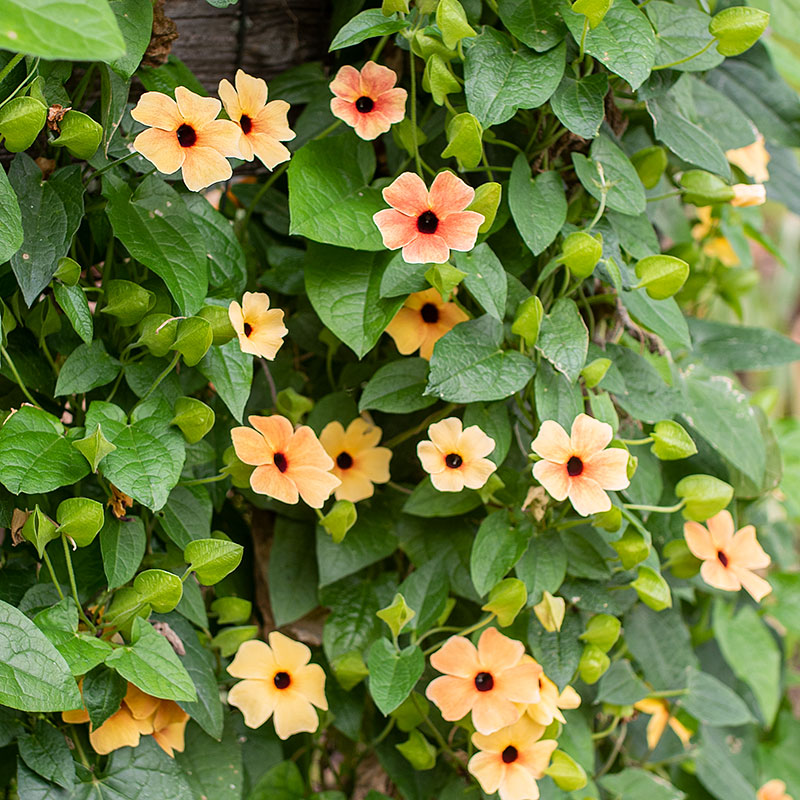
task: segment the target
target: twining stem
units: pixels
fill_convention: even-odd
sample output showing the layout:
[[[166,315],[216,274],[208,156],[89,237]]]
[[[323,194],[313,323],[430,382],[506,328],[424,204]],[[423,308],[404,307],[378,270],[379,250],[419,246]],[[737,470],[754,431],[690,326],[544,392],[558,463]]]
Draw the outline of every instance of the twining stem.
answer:
[[[718,41],[713,37],[703,48],[695,53],[676,61],[661,65],[657,65],[653,67],[653,71],[669,68],[685,63],[693,59],[698,57],[707,51],[713,45]]]
[[[24,58],[24,54],[20,53],[12,58],[0,71],[0,83],[7,77],[20,61]]]
[[[416,165],[416,171],[422,178],[422,164],[419,150],[417,126],[416,82],[416,74],[414,56],[413,50],[409,49],[410,69],[410,79],[411,99],[410,97],[411,111],[412,141],[414,149],[414,154]]]
[[[661,513],[672,513],[681,509],[686,503],[686,499],[682,499],[681,501],[673,506],[660,506],[648,505],[628,504],[624,504],[624,508],[630,510],[637,510]]]
[[[683,689],[666,690],[656,691],[650,692],[649,697],[664,698],[674,697],[687,695],[689,692],[689,688]]]
[[[7,350],[0,344],[0,354],[7,362],[16,381],[24,395],[32,405],[37,406],[39,405],[28,390]]]
[[[202,478],[188,480],[179,482],[179,486],[190,486],[206,484],[222,481],[229,477],[228,474],[218,474],[218,475]]]
[[[386,34],[379,40],[372,52],[369,59],[371,61],[376,61],[385,46],[390,38],[390,34]]]
[[[626,445],[630,446],[643,445],[648,444],[653,442],[653,438],[649,436],[639,439],[619,439],[620,442]]]
[[[134,151],[120,158],[95,171],[90,177],[91,181],[109,170],[130,160],[139,155],[138,151]]]
[[[141,400],[142,403],[151,395],[160,384],[172,371],[178,363],[181,354],[177,351],[169,364],[158,376]]]
[[[495,613],[491,613],[474,624],[463,629],[459,629],[452,626],[448,626],[430,629],[417,640],[417,645],[428,636],[440,632],[453,632],[457,635],[462,636],[467,636],[477,630],[489,624],[496,617]],[[440,648],[441,643],[437,643],[423,652],[426,657]]]
[[[52,581],[55,586],[60,599],[63,600],[64,596],[60,585],[58,581],[51,561],[45,549],[42,554],[43,561],[47,567],[49,573]]]
[[[601,184],[601,196],[596,214],[588,227],[586,232],[589,234],[601,218],[605,210],[609,188],[605,179],[603,165],[598,161],[596,165]]]
[[[260,358],[261,364],[269,389],[273,405],[273,406],[277,411],[278,405],[278,401],[276,385],[270,371],[266,359]]]
[[[455,404],[450,403],[443,408],[427,417],[418,425],[413,428],[399,434],[384,443],[384,446],[391,449],[404,441],[416,435],[427,428],[431,424],[439,420],[446,416],[456,408]]]
[[[71,557],[70,546],[66,535],[62,534],[61,538],[63,546],[70,585],[73,599],[77,607],[78,613],[81,619],[89,628],[92,632],[96,631],[95,625],[86,617],[79,599],[77,589]]]
[[[611,724],[606,728],[598,732],[592,734],[591,738],[594,740],[602,739],[614,732],[616,729],[621,719],[620,715],[615,715]]]
[[[81,762],[87,769],[91,769],[90,765],[79,739],[75,726],[70,726],[73,732],[71,738]]]
[[[682,190],[675,190],[660,195],[647,198],[646,202],[653,202],[661,200],[679,196],[682,194]]]
[[[580,43],[579,59],[583,59],[585,51],[585,42],[586,38],[589,28],[589,21],[588,17],[585,17],[584,20]]]

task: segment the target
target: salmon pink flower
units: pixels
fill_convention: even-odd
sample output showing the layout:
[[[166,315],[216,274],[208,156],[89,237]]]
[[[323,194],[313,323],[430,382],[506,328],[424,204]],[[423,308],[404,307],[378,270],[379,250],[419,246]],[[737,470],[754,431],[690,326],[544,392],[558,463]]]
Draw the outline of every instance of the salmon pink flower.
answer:
[[[721,590],[737,591],[743,588],[758,602],[773,590],[770,584],[751,570],[766,568],[771,561],[769,556],[758,543],[754,526],[747,525],[734,534],[734,523],[730,512],[724,510],[707,520],[707,527],[692,521],[684,523],[684,535],[690,551],[703,562],[700,573],[706,583]]]
[[[471,758],[468,764],[468,770],[478,781],[486,794],[499,793],[500,800],[537,800],[540,795],[536,781],[544,776],[553,753],[558,746],[554,739],[540,739],[546,728],[523,716],[519,721],[490,735],[474,733],[471,741],[480,751]]]
[[[757,792],[756,800],[794,800],[786,791],[786,783],[778,779],[772,779],[761,786]]]
[[[230,302],[228,312],[230,321],[237,335],[241,351],[273,361],[288,331],[283,322],[284,312],[279,309],[270,309],[269,296],[265,293],[257,293],[245,292],[241,305],[235,301]]]
[[[759,133],[755,142],[744,147],[726,151],[725,155],[728,161],[738,167],[757,183],[762,184],[769,180],[769,173],[767,167],[770,160],[770,155],[765,146],[764,136]]]
[[[179,85],[175,90],[175,100],[160,92],[145,92],[131,113],[132,118],[150,127],[138,135],[134,142],[134,149],[150,161],[162,173],[171,174],[181,169],[184,182],[191,191],[197,191],[231,177],[232,169],[226,157],[241,157],[239,146],[242,131],[233,121],[216,119],[222,106],[219,100],[198,95]]]
[[[392,251],[402,247],[402,257],[408,263],[446,263],[450,255],[450,250],[469,251],[474,247],[480,225],[485,221],[481,213],[465,210],[474,199],[475,190],[448,170],[437,174],[428,192],[424,180],[414,173],[405,172],[382,191],[383,197],[392,208],[379,211],[372,216],[383,238],[383,245]]]
[[[321,666],[309,663],[312,651],[304,644],[293,640],[274,630],[269,635],[269,644],[253,639],[243,643],[226,671],[234,677],[243,679],[232,687],[228,694],[228,703],[240,709],[244,716],[245,725],[251,728],[259,728],[272,716],[277,735],[283,739],[300,732],[313,732],[317,730],[319,722],[315,707],[326,711],[328,706],[324,691],[326,676]]]
[[[570,436],[559,424],[552,420],[544,421],[532,446],[533,451],[543,459],[533,466],[533,475],[555,500],[562,501],[568,497],[577,512],[583,516],[610,510],[611,502],[605,490],[622,490],[630,484],[627,475],[628,454],[626,450],[615,448],[605,449],[611,441],[613,434],[612,427],[585,414],[579,414],[573,422]]]
[[[731,201],[731,206],[736,207],[750,207],[763,205],[766,201],[766,188],[761,184],[733,184],[734,197]]]
[[[373,140],[379,135],[388,131],[392,124],[399,122],[404,118],[407,94],[405,89],[395,87],[397,76],[393,70],[369,60],[360,71],[349,65],[340,68],[329,87],[335,96],[330,104],[332,114],[352,127],[360,138],[367,140]]]
[[[265,80],[251,76],[240,69],[235,74],[236,89],[227,79],[220,80],[218,92],[228,116],[240,128],[239,148],[244,159],[251,162],[256,155],[269,170],[290,158],[290,151],[280,142],[293,140],[296,134],[289,128],[287,116],[290,104],[282,100],[275,100],[267,103],[268,90]]]
[[[677,719],[671,713],[667,701],[660,698],[646,698],[633,704],[634,708],[646,714],[651,716],[646,729],[647,744],[650,750],[654,750],[662,737],[667,725],[677,735],[684,747],[687,747],[693,733],[688,729]]]
[[[249,416],[248,421],[254,428],[238,427],[232,429],[231,434],[236,455],[243,463],[256,466],[250,477],[251,488],[258,494],[264,494],[285,503],[294,504],[301,498],[311,507],[319,509],[341,481],[329,472],[335,464],[327,454],[311,428],[300,425],[295,432],[288,418],[279,415],[267,416]]]
[[[537,702],[530,704],[526,707],[526,714],[535,722],[546,727],[556,720],[565,725],[566,721],[562,713],[562,709],[568,710],[578,708],[581,703],[581,699],[577,692],[569,685],[560,694],[555,683],[543,673],[538,678],[540,698]],[[524,660],[535,661],[527,655]]]
[[[337,421],[330,422],[320,433],[320,442],[334,462],[332,474],[342,482],[335,490],[335,499],[356,502],[373,496],[375,483],[386,483],[390,480],[389,463],[393,453],[387,448],[378,446],[382,433],[381,429],[360,417],[351,422],[346,429]]]
[[[430,474],[433,486],[440,491],[457,492],[465,488],[478,489],[484,486],[489,477],[498,467],[486,457],[494,450],[495,442],[476,425],[463,429],[461,419],[451,417],[430,425],[428,429],[429,440],[418,442],[417,453],[424,470]]]
[[[484,734],[490,734],[518,721],[523,713],[522,705],[539,701],[538,678],[542,671],[540,666],[531,660],[523,660],[524,648],[521,642],[507,637],[494,628],[488,628],[481,634],[477,649],[468,638],[453,635],[431,657],[431,666],[446,674],[434,679],[426,688],[426,695],[439,709],[446,721],[459,721],[471,711],[473,724],[477,731]]]
[[[469,319],[468,315],[455,303],[442,301],[439,291],[432,288],[421,292],[411,293],[385,330],[394,340],[399,352],[405,356],[419,349],[421,357],[430,360],[435,343],[459,323]]]

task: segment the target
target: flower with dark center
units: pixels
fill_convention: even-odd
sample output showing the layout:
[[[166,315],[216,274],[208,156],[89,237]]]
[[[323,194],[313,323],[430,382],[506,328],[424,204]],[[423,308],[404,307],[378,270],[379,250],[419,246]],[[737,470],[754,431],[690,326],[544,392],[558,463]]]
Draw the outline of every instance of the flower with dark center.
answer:
[[[286,457],[283,453],[278,452],[273,455],[273,462],[278,469],[281,473],[285,473],[288,467],[288,463]]]
[[[270,300],[268,294],[245,292],[241,305],[235,301],[231,302],[228,309],[229,320],[238,338],[240,348],[243,352],[273,360],[281,346],[288,331],[284,324],[284,312],[280,309],[270,309]]]
[[[177,129],[176,133],[180,146],[186,148],[191,147],[196,144],[197,138],[196,131],[190,125],[184,124]]]
[[[487,672],[481,672],[476,675],[474,680],[476,689],[481,692],[490,691],[494,685],[494,681],[492,675]]]
[[[452,469],[457,469],[462,466],[463,462],[463,458],[459,454],[455,453],[451,453],[445,456],[445,462],[446,466]]]
[[[436,215],[432,211],[428,210],[419,215],[417,222],[417,229],[422,233],[427,234],[431,234],[435,233],[439,225],[439,221]]]
[[[349,453],[345,452],[340,452],[336,458],[336,464],[340,469],[345,470],[350,469],[353,465],[353,458]]]
[[[572,478],[581,474],[583,470],[583,463],[581,459],[576,456],[571,456],[567,463],[567,472]]]
[[[283,690],[289,687],[291,683],[291,679],[289,674],[284,671],[280,671],[275,674],[273,681],[277,689]]]
[[[355,102],[356,109],[361,113],[367,113],[371,112],[375,108],[375,104],[372,98],[365,96],[363,96],[358,98]]]
[[[504,763],[511,763],[518,759],[518,751],[513,745],[509,745],[502,751],[502,759]]]

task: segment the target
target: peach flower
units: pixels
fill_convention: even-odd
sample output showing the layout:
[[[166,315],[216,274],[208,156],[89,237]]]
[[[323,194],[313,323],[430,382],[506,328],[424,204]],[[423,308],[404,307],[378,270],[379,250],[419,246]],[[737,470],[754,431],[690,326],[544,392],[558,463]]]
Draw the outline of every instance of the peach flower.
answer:
[[[446,721],[459,721],[471,711],[473,725],[479,733],[490,734],[518,721],[524,711],[518,704],[536,703],[539,699],[538,678],[542,671],[540,666],[531,660],[523,660],[524,648],[522,642],[506,637],[494,628],[488,628],[481,634],[477,649],[468,638],[453,635],[430,658],[432,666],[445,674],[433,680],[426,689],[426,695],[439,709]]]
[[[232,687],[228,694],[228,703],[242,710],[246,726],[257,729],[272,716],[277,735],[283,739],[300,732],[313,732],[317,730],[319,722],[315,707],[326,711],[328,706],[324,691],[326,676],[321,666],[309,663],[312,652],[306,645],[291,639],[276,631],[269,633],[269,644],[253,639],[243,643],[226,671],[234,677],[243,679]]]
[[[672,715],[667,701],[659,698],[646,698],[635,703],[634,708],[646,714],[651,716],[646,729],[647,744],[650,750],[654,750],[660,741],[667,726],[677,735],[684,747],[688,746],[692,733],[676,718]]]
[[[767,167],[770,160],[770,153],[766,150],[764,137],[760,132],[755,142],[744,147],[728,150],[725,154],[728,161],[738,167],[757,183],[762,184],[769,180],[769,173]]]
[[[794,800],[786,791],[786,783],[778,779],[772,779],[767,782],[757,790],[756,800]]]
[[[581,703],[581,699],[577,692],[569,685],[560,694],[555,683],[543,673],[538,678],[540,698],[537,702],[530,704],[526,707],[526,713],[534,722],[548,727],[555,719],[565,725],[566,719],[560,711],[578,708]],[[526,656],[525,660],[531,657]]]
[[[241,157],[239,146],[242,131],[233,121],[216,119],[222,107],[219,100],[198,95],[179,85],[175,90],[175,100],[160,92],[145,92],[131,113],[133,118],[149,127],[134,139],[134,149],[150,161],[162,173],[171,174],[181,169],[184,182],[190,191],[197,191],[231,177],[232,169],[226,157]]]
[[[498,467],[486,457],[494,450],[495,442],[476,425],[463,429],[461,419],[451,417],[430,425],[428,429],[429,440],[418,442],[417,453],[424,470],[430,474],[433,486],[440,491],[457,492],[465,488],[478,489],[484,486],[489,477]]]
[[[257,493],[267,495],[285,503],[294,504],[301,498],[311,507],[320,509],[334,489],[340,485],[340,480],[329,472],[335,464],[325,451],[311,428],[301,425],[295,431],[288,419],[279,415],[268,416],[249,416],[248,421],[254,428],[238,427],[232,429],[231,434],[236,455],[243,463],[256,466],[250,477],[251,488]]]
[[[751,570],[766,568],[771,561],[769,556],[758,543],[754,526],[747,525],[735,533],[733,519],[729,511],[723,510],[706,521],[707,527],[693,521],[684,523],[684,535],[690,551],[703,562],[700,573],[706,583],[716,588],[728,591],[737,591],[743,588],[758,602],[773,590],[770,584]]]
[[[336,500],[348,500],[354,503],[374,495],[374,483],[385,483],[390,480],[389,463],[393,453],[387,448],[378,446],[382,433],[381,429],[359,416],[351,422],[345,430],[341,423],[334,421],[325,426],[320,435],[320,442],[334,462],[332,474],[342,482],[335,490]]]
[[[230,302],[228,313],[230,321],[237,335],[241,351],[273,361],[288,331],[283,322],[284,312],[279,309],[270,309],[270,299],[266,293],[245,292],[241,305],[235,301]]]
[[[395,87],[397,76],[393,70],[369,60],[360,71],[349,65],[340,68],[330,86],[331,91],[337,96],[330,101],[331,113],[352,127],[360,138],[373,141],[378,135],[389,131],[391,125],[404,119],[407,94],[405,89]]]
[[[611,501],[605,490],[622,490],[630,484],[627,475],[628,454],[626,450],[615,448],[605,449],[614,435],[611,426],[582,413],[577,416],[573,422],[570,436],[559,424],[552,420],[544,421],[532,446],[533,451],[543,459],[533,466],[533,475],[555,500],[562,501],[568,498],[577,512],[583,516],[610,510]]]
[[[455,303],[442,301],[439,291],[433,288],[421,292],[411,293],[385,330],[394,340],[398,351],[405,356],[419,349],[421,357],[430,360],[435,343],[459,323],[469,319],[468,315]]]
[[[766,201],[766,188],[761,184],[733,184],[734,197],[731,201],[731,206],[736,207],[749,207],[763,205]]]
[[[437,175],[428,191],[424,182],[417,174],[406,171],[382,191],[384,199],[392,208],[379,211],[372,216],[383,238],[383,245],[392,251],[402,247],[402,257],[408,263],[446,263],[452,250],[469,251],[474,247],[480,225],[485,221],[481,213],[465,210],[474,199],[475,190],[448,170]]]

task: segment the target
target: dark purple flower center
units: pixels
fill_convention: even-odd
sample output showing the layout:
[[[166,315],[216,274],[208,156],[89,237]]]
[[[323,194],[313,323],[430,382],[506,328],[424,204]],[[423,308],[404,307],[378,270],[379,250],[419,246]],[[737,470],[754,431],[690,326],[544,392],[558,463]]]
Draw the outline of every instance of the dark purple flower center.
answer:
[[[244,322],[243,328],[245,336],[249,338],[253,331],[252,327],[248,322]]]
[[[727,567],[729,562],[728,558],[724,552],[720,550],[717,554],[718,561],[724,566],[722,567]]]
[[[186,148],[193,146],[197,140],[197,134],[193,127],[185,123],[178,128],[176,132],[179,144],[183,147]]]
[[[436,215],[430,210],[428,210],[419,215],[417,222],[418,231],[425,234],[431,234],[435,233],[438,227],[439,221]]]
[[[281,690],[285,689],[291,684],[291,680],[290,676],[287,672],[281,671],[276,673],[273,680],[276,687]]]
[[[477,690],[481,692],[490,691],[494,685],[493,676],[487,672],[480,672],[475,676],[474,683]]]
[[[245,135],[250,133],[253,125],[252,120],[248,115],[242,115],[240,118],[239,123],[242,130]]]
[[[373,99],[367,96],[360,96],[355,102],[356,109],[361,113],[367,113],[371,112],[374,108],[375,103],[374,103]]]
[[[353,458],[348,452],[344,451],[339,453],[336,459],[336,463],[339,468],[343,470],[346,470],[352,467],[353,463]]]
[[[436,324],[439,320],[439,308],[433,303],[427,303],[422,306],[421,311],[420,311],[423,321],[430,324]]]
[[[450,453],[445,456],[445,462],[448,467],[453,469],[457,469],[463,464],[463,460],[462,456],[456,453]]]
[[[273,455],[273,461],[274,465],[278,468],[281,473],[283,473],[287,470],[288,466],[288,462],[285,455],[282,453],[278,452]]]
[[[567,463],[567,471],[570,477],[578,476],[583,472],[584,466],[582,460],[576,456],[571,456]]]
[[[502,755],[502,759],[504,763],[511,763],[515,761],[518,757],[518,751],[513,745],[509,745],[503,750]]]

